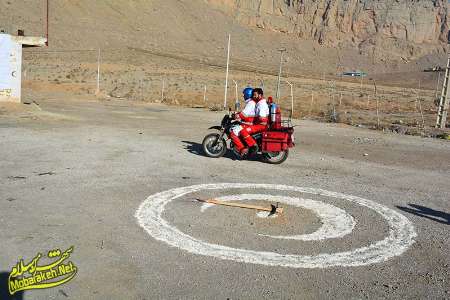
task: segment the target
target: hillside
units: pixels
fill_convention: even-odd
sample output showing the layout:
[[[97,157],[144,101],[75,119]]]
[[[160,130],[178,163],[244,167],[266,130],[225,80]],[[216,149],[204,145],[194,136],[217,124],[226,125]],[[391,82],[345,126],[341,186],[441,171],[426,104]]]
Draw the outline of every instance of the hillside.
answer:
[[[277,49],[282,46],[288,49],[286,57],[290,70],[332,74],[345,69],[363,69],[377,73],[416,70],[432,65],[445,63],[445,50],[448,28],[447,2],[443,0],[398,1],[352,0],[320,0],[316,1],[298,0],[194,0],[164,1],[160,0],[104,1],[76,0],[50,1],[50,49],[134,48],[173,52],[204,57],[216,62],[223,62],[227,33],[232,34],[232,57],[248,61],[256,65],[265,64],[276,66],[279,56]],[[0,8],[3,13],[0,17],[0,27],[13,33],[20,27],[29,35],[43,35],[43,1],[29,0],[16,1],[0,0]]]

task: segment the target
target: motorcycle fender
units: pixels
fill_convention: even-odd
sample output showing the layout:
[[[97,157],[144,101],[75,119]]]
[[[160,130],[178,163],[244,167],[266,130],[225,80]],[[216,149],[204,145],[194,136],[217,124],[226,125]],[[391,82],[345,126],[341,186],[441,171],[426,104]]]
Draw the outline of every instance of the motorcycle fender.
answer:
[[[221,126],[213,126],[208,128],[209,129],[215,129],[220,131],[222,129]]]

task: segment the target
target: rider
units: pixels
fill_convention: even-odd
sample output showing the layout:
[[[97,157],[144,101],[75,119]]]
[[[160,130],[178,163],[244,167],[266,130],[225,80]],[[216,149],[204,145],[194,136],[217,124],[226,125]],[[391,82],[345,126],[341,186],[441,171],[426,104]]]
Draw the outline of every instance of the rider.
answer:
[[[252,125],[255,117],[256,107],[256,101],[252,98],[253,94],[253,89],[250,87],[248,87],[243,90],[243,96],[246,104],[244,109],[240,112],[235,114],[235,119],[240,121],[240,124],[233,126],[231,132],[230,136],[233,142],[236,151],[242,156],[246,155],[248,152],[248,148],[246,148],[239,137],[242,131],[246,128]]]
[[[257,133],[265,131],[267,127],[269,119],[269,107],[267,102],[264,96],[262,88],[254,88],[253,91],[253,99],[256,103],[255,110],[255,117],[252,125],[245,127],[240,133],[241,137],[243,138],[245,142],[254,152],[258,152],[258,147],[255,141],[251,135]]]

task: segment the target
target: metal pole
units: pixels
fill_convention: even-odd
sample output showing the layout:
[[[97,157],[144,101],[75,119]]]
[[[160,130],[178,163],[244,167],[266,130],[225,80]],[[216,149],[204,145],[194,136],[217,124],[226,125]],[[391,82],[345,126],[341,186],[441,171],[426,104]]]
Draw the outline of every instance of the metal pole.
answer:
[[[47,47],[49,44],[49,40],[48,42],[49,38],[49,0],[46,0],[46,41],[45,43]]]
[[[419,111],[421,115],[422,125],[422,129],[424,132],[425,128],[425,123],[422,107],[421,102],[421,98],[418,98],[417,101],[419,105]]]
[[[231,34],[229,34],[228,37],[228,43],[227,56],[226,73],[225,85],[224,100],[224,104],[223,108],[226,109],[227,103],[227,93],[228,83],[229,67],[230,49]]]
[[[440,71],[436,72],[438,73],[437,83],[436,85],[435,96],[435,100],[437,99],[438,95],[438,91],[440,80],[440,76],[441,72]]]
[[[363,80],[362,71],[359,72],[361,72],[360,75],[361,80],[360,83],[360,93],[362,93]]]
[[[143,92],[144,86],[144,82],[142,78],[140,80],[140,92],[141,96],[140,94],[141,101],[144,101],[144,90]]]
[[[290,118],[292,119],[294,107],[293,89],[293,84],[286,80],[286,81],[290,86],[291,102],[291,107]]]
[[[207,87],[208,86],[204,85],[204,91],[203,100],[205,104],[206,102],[206,95]]]
[[[374,92],[376,100],[376,108],[377,124],[377,129],[380,129],[380,125],[379,108],[379,101],[377,93],[377,87],[375,79],[374,82]]]
[[[422,125],[422,129],[424,132],[425,128],[425,123],[422,109],[421,100],[421,94],[420,96],[421,88],[420,90],[421,86],[421,82],[419,79],[419,86],[417,94],[417,100],[419,107],[419,111],[421,115]]]
[[[163,102],[164,98],[164,93],[165,81],[166,80],[162,79],[162,83],[161,98],[161,103]]]
[[[236,81],[234,79],[233,82],[235,85],[235,110],[237,111],[240,107],[240,105],[238,97],[238,85]]]
[[[282,68],[282,64],[283,52],[287,51],[286,50],[285,48],[282,48],[277,50],[281,52],[280,55],[280,60],[279,71],[277,84],[276,97],[278,101],[280,97],[280,84]]]
[[[98,63],[97,72],[97,83],[96,94],[99,94],[100,92],[100,58],[101,60],[100,47],[98,50],[98,58],[97,65]]]

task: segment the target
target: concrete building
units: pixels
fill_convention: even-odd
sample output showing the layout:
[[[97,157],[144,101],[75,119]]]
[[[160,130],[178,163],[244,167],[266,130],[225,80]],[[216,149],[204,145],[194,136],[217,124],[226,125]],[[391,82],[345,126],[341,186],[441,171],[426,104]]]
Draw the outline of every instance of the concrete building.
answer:
[[[22,47],[45,46],[47,39],[40,37],[14,36],[0,32],[0,102],[14,102],[21,103],[22,61]]]

